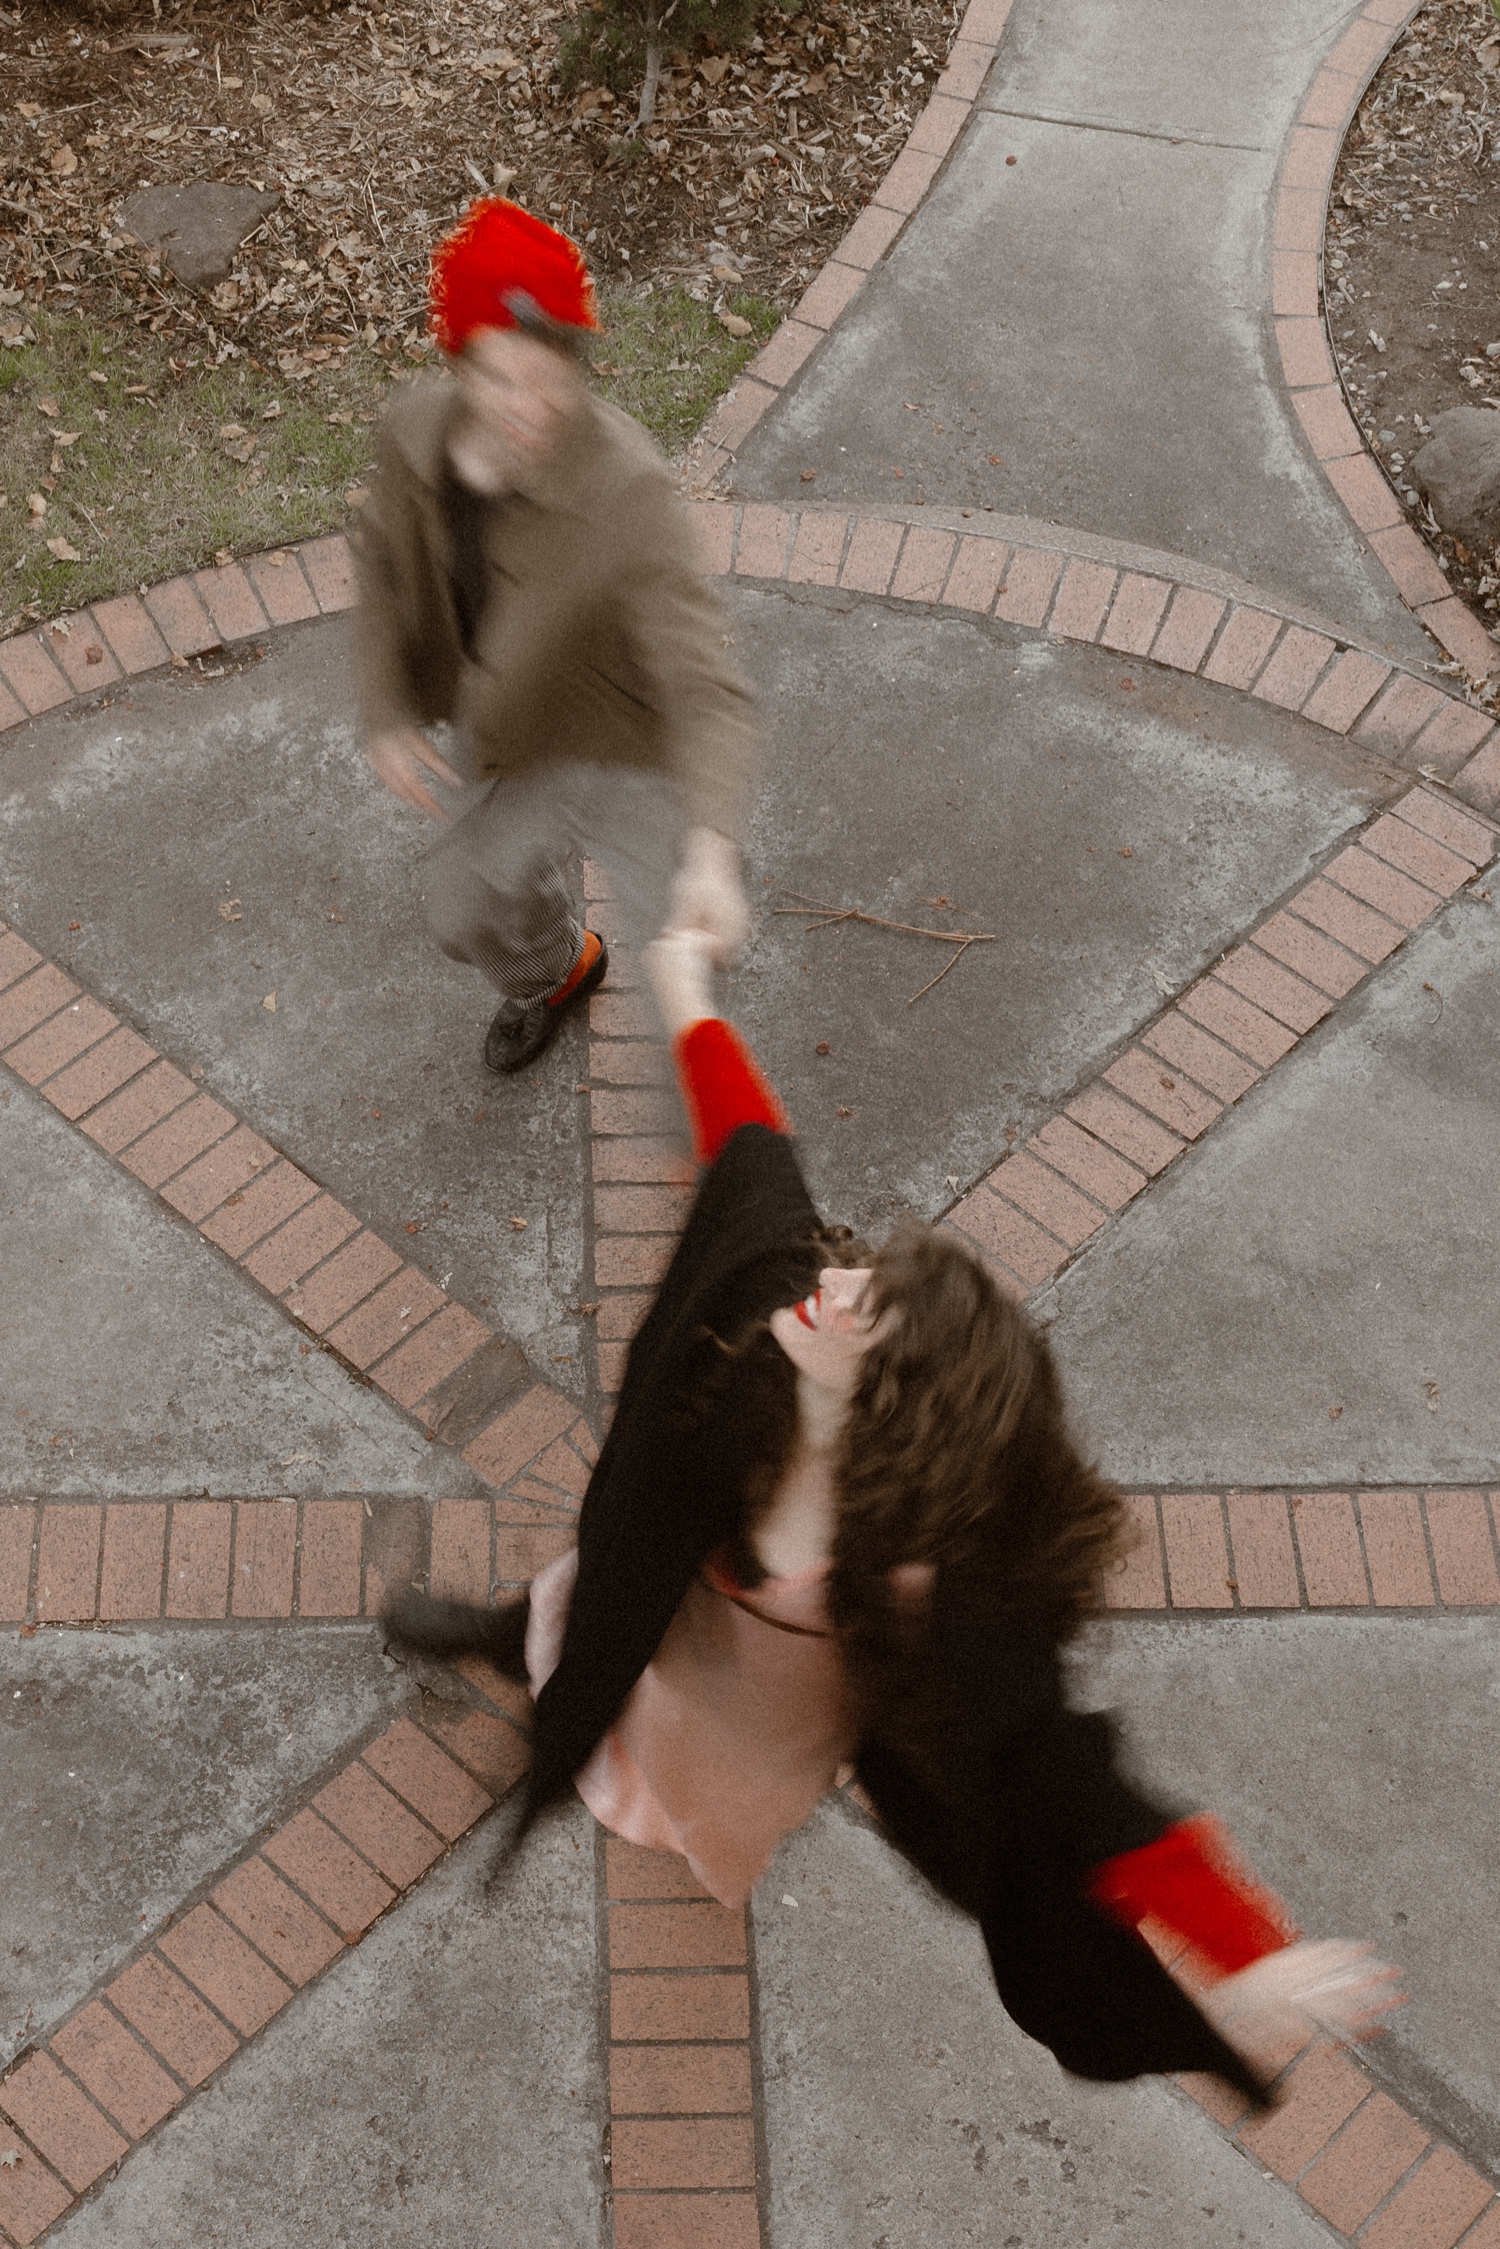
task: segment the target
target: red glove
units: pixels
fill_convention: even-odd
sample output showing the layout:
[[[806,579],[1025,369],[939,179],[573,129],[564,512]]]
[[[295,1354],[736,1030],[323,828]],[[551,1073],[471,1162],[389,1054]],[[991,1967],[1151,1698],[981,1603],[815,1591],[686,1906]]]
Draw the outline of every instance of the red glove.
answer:
[[[716,1017],[706,1017],[691,1025],[673,1043],[684,1101],[693,1127],[695,1154],[704,1165],[714,1163],[735,1131],[746,1123],[759,1123],[781,1133],[791,1129],[784,1111],[743,1040],[730,1024]]]
[[[1134,1929],[1149,1917],[1172,1929],[1227,1976],[1294,1941],[1299,1934],[1279,1897],[1255,1881],[1238,1859],[1228,1831],[1210,1814],[1175,1824],[1151,1844],[1108,1861],[1095,1869],[1087,1884],[1087,1894],[1116,1920]]]

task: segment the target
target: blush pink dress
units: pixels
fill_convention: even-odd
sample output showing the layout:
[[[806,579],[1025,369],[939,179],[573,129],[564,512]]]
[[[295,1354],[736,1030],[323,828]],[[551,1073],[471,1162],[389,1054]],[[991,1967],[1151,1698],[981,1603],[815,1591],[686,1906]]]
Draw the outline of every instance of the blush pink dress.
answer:
[[[646,1848],[679,1852],[709,1893],[728,1905],[744,1903],[783,1837],[803,1824],[853,1753],[854,1729],[844,1669],[826,1614],[827,1565],[742,1591],[712,1561],[692,1586],[617,1721],[576,1777],[577,1792],[610,1832]],[[578,1565],[572,1551],[548,1566],[533,1583],[525,1654],[533,1693],[538,1693],[558,1659]]]

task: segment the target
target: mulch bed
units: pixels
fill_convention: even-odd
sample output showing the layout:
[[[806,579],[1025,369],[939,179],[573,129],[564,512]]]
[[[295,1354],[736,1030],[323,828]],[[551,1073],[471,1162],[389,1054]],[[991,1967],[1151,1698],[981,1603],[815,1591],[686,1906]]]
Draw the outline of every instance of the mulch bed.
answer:
[[[751,50],[677,57],[663,76],[656,124],[633,136],[634,104],[591,86],[563,93],[556,68],[569,14],[522,0],[414,0],[391,11],[296,0],[159,0],[0,0],[0,107],[10,128],[0,167],[0,335],[20,332],[31,304],[151,331],[193,365],[247,354],[292,381],[361,345],[390,357],[423,358],[425,270],[432,242],[481,185],[499,185],[580,239],[603,278],[683,285],[709,303],[731,288],[786,304],[795,298],[872,191],[926,100],[960,13],[953,0],[851,0],[810,15],[765,11]],[[193,291],[157,270],[117,226],[121,201],[140,186],[239,180],[277,191],[282,200],[215,288]]]
[[[1454,588],[1491,624],[1500,614],[1500,552],[1474,553],[1441,529],[1410,480],[1409,464],[1437,413],[1459,405],[1500,406],[1500,23],[1485,0],[1431,0],[1392,51],[1362,102],[1337,169],[1325,245],[1325,298],[1329,328],[1350,405],[1414,526],[1429,541]]]

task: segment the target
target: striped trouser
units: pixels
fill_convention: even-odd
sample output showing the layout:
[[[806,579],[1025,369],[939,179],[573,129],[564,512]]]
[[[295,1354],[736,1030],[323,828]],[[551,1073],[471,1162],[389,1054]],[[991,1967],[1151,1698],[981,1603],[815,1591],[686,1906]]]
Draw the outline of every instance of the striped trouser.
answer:
[[[521,1002],[541,1001],[566,979],[582,947],[583,931],[575,913],[568,864],[584,856],[601,862],[612,878],[618,923],[631,946],[643,942],[664,925],[684,825],[674,783],[662,773],[572,762],[481,783],[466,792],[461,811],[426,858],[425,907],[429,928],[447,957],[477,966],[503,995]]]
[[[441,851],[433,855],[426,905],[429,927],[447,957],[478,967],[501,994],[521,1002],[540,1002],[566,979],[581,949],[584,934],[573,910],[571,889],[563,868],[546,853],[537,853],[510,887],[499,890],[466,865],[458,853]]]

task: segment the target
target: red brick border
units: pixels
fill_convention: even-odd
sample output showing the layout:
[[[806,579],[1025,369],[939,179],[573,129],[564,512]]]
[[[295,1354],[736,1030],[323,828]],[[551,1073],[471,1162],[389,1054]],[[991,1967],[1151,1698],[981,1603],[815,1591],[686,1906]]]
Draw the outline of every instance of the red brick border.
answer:
[[[263,1842],[220,1871],[81,2006],[16,2059],[0,2083],[0,2160],[0,2214],[0,2240],[27,2249],[188,2099],[210,2082],[283,2008],[361,1937],[512,1789],[526,1768],[525,1696],[482,1666],[469,1665],[471,1699],[417,1722],[398,1718],[334,1775],[306,1791],[307,1801]]]
[[[377,1617],[390,1591],[412,1584],[483,1604],[512,1591],[572,1543],[589,1463],[564,1436],[530,1466],[522,1498],[507,1492],[490,1501],[370,1500],[364,1496],[291,1499],[60,1500],[0,1502],[0,1624],[54,1626],[127,1622],[323,1622]],[[1109,1610],[1239,1614],[1339,1608],[1438,1610],[1500,1607],[1500,1493],[1477,1488],[1137,1491],[1127,1496],[1138,1540],[1104,1592]],[[612,1336],[601,1349],[601,1380],[612,1390],[626,1345]],[[622,1329],[632,1324],[646,1296],[622,1289],[615,1297]],[[647,1246],[673,1239],[664,1228]],[[643,1239],[621,1231],[623,1246]]]
[[[135,1622],[324,1622],[378,1617],[391,1593],[413,1585],[483,1604],[511,1594],[572,1543],[591,1461],[566,1433],[556,1438],[494,1499],[424,1501],[347,1495],[276,1498],[63,1499],[0,1501],[0,1624],[48,1625]]]
[[[1339,2238],[1369,2249],[1493,2249],[1500,2243],[1500,2200],[1489,2183],[1381,2090],[1346,2050],[1316,2036],[1278,2056],[1277,2105],[1265,2114],[1251,2115],[1245,2098],[1218,2078],[1183,2074],[1175,2082],[1263,2172],[1290,2186]],[[1190,1991],[1197,1980],[1194,1958],[1173,1943],[1158,1946],[1159,1955]]]
[[[722,1907],[704,1891],[678,1855],[641,1849],[599,1831],[610,2089],[609,2199],[614,2249],[761,2249],[759,2086],[754,2061],[753,1945],[747,1909]]]
[[[969,0],[934,92],[870,200],[804,292],[803,297],[724,395],[688,453],[685,473],[692,489],[707,490],[788,383],[796,376],[862,288],[870,272],[883,261],[937,178],[968,122],[1003,35],[1013,0]]]
[[[1325,864],[1129,1042],[1100,1075],[956,1203],[944,1219],[980,1248],[1004,1284],[1020,1296],[1051,1282],[1135,1195],[1200,1137],[1379,963],[1392,955],[1495,857],[1500,835],[1434,791],[1421,787],[1373,818],[1355,841],[1338,845]]]
[[[210,1096],[19,936],[0,923],[0,1059],[271,1296],[310,1336],[414,1418],[432,1437],[459,1448],[474,1471],[503,1495],[494,1503],[441,1502],[432,1516],[434,1582],[468,1590],[522,1584],[571,1537],[570,1522],[597,1447],[579,1406],[531,1372],[520,1352],[405,1261],[299,1167]]]
[[[1439,1610],[1500,1608],[1500,1492],[1444,1488],[1349,1488],[1341,1490],[1266,1491],[1244,1490],[1133,1492],[1126,1499],[1135,1527],[1135,1545],[1106,1584],[1104,1605],[1109,1612],[1249,1614],[1336,1610]]]
[[[1237,687],[1441,779],[1482,810],[1500,813],[1500,730],[1480,707],[1352,642],[1330,621],[1286,607],[1230,575],[1122,542],[992,513],[888,510],[873,514],[698,501],[692,510],[710,573],[840,587],[1047,631]],[[346,537],[337,534],[211,572],[184,577],[0,642],[0,733],[130,674],[140,675],[225,640],[266,633],[307,616],[340,613],[355,605],[353,559]],[[277,560],[311,591],[267,598],[276,620],[260,605],[251,582],[268,586]],[[108,614],[113,640],[107,645],[100,614]]]
[[[1229,686],[1439,780],[1484,812],[1500,813],[1500,729],[1480,706],[1354,642],[1327,620],[1290,608],[1230,575],[1126,543],[991,512],[889,509],[871,512],[701,500],[691,503],[705,566],[717,576],[832,587],[1046,632]]]
[[[306,541],[217,568],[183,574],[144,591],[107,600],[0,641],[0,733],[71,699],[229,644],[260,636],[289,623],[351,609],[356,600],[352,555],[343,533]]]
[[[1453,592],[1431,552],[1410,523],[1348,408],[1326,327],[1327,309],[1322,289],[1323,246],[1329,197],[1340,148],[1369,85],[1420,6],[1422,0],[1370,0],[1341,36],[1316,76],[1287,142],[1277,183],[1272,256],[1272,312],[1281,362],[1292,403],[1314,457],[1402,600],[1471,679],[1481,681],[1500,669],[1500,649],[1477,615]]]

